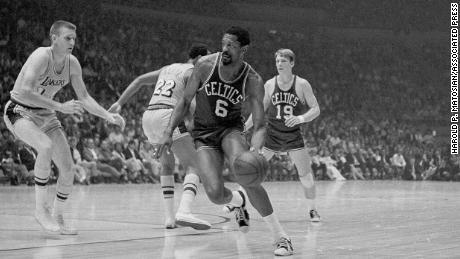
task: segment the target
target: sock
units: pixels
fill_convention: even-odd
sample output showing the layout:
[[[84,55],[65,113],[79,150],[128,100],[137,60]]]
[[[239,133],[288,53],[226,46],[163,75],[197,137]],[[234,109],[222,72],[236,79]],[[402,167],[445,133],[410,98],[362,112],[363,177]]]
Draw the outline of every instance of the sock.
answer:
[[[232,191],[232,198],[229,204],[235,206],[235,207],[239,207],[243,205],[243,197],[241,196],[242,194],[238,191]]]
[[[275,241],[281,238],[282,237],[288,238],[288,236],[280,224],[278,219],[275,213],[270,214],[270,215],[263,217],[263,220],[266,222],[272,233]]]
[[[39,168],[36,164],[34,170],[35,178],[34,176],[35,186],[35,193],[36,209],[39,210],[43,210],[43,209],[47,202],[48,194],[48,184],[50,172],[50,168]]]
[[[72,185],[66,185],[62,184],[58,179],[58,181],[56,189],[56,197],[55,197],[53,206],[54,208],[54,214],[57,215],[62,215],[64,211],[64,206],[66,201],[71,193]]]
[[[36,210],[43,210],[43,209],[46,204],[48,193],[48,183],[49,177],[43,178],[41,178],[36,176],[34,177],[35,185],[35,194],[36,206]]]
[[[196,174],[190,173],[185,176],[183,186],[183,192],[181,198],[180,204],[178,210],[178,212],[183,213],[191,213],[191,205],[195,198],[197,191],[197,185],[199,182],[199,178]]]
[[[304,193],[306,199],[307,207],[308,211],[312,210],[316,210],[315,197],[316,199],[316,190],[312,174],[307,174],[304,176],[299,177],[301,183],[303,187]]]
[[[166,219],[174,219],[174,176],[172,175],[165,175],[167,176],[162,175],[160,178],[161,187],[162,187],[165,215]]]

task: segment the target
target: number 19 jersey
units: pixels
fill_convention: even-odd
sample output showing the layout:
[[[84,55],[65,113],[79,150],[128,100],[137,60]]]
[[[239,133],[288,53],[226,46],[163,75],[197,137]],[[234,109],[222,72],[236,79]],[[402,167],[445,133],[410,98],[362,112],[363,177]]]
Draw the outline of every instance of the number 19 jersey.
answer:
[[[159,104],[163,104],[170,105],[174,107],[178,102],[184,95],[184,91],[186,83],[185,76],[186,71],[193,68],[193,64],[185,63],[175,63],[170,65],[163,67],[160,72],[155,88],[150,101],[149,105]]]
[[[300,125],[296,125],[293,127],[288,127],[285,125],[285,121],[288,117],[302,115],[307,109],[307,105],[303,103],[303,100],[297,95],[296,86],[297,76],[295,76],[291,87],[287,90],[280,89],[277,81],[277,77],[273,78],[275,84],[273,92],[270,96],[270,103],[267,112],[268,127],[267,128],[267,135],[265,143],[265,147],[273,151],[288,151],[303,148],[304,144],[300,129]]]

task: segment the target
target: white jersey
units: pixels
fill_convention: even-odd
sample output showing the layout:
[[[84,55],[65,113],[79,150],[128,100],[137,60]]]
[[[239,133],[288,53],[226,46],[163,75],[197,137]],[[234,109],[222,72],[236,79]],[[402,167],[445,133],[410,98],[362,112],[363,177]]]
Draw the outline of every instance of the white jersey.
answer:
[[[70,82],[70,55],[67,55],[64,62],[64,68],[58,73],[56,70],[55,62],[53,60],[51,49],[50,47],[42,47],[41,49],[45,48],[49,56],[49,60],[45,72],[39,76],[33,84],[33,90],[41,95],[51,99],[53,99],[55,95],[59,90]],[[23,84],[24,76],[24,70],[27,68],[29,59],[27,60],[20,72],[16,80],[14,88],[11,92],[11,97],[15,100],[26,105],[30,105],[25,101],[21,99],[15,89],[20,89],[20,85]]]
[[[154,92],[148,105],[159,104],[165,104],[175,106],[178,102],[184,95],[184,91],[186,83],[185,74],[186,71],[193,68],[193,64],[187,63],[176,63],[163,67],[160,72]]]

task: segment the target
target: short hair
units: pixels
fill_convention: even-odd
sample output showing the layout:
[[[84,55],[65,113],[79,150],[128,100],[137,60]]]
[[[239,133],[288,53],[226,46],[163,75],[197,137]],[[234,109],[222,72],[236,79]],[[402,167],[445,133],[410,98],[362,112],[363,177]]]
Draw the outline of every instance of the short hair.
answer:
[[[204,56],[208,55],[208,48],[206,44],[198,43],[194,43],[189,50],[189,54],[188,52],[189,58],[194,59],[199,56]]]
[[[76,30],[77,27],[73,24],[69,22],[62,20],[58,20],[53,23],[50,29],[49,35],[50,37],[54,34],[59,36],[60,30],[63,27],[73,30]]]
[[[250,41],[249,32],[245,29],[238,26],[232,26],[225,31],[225,34],[229,34],[234,35],[237,37],[237,41],[239,42],[241,46],[245,46],[250,44]]]
[[[295,62],[295,55],[293,51],[289,49],[280,49],[275,52],[275,59],[278,56],[284,57],[289,59],[291,62]]]

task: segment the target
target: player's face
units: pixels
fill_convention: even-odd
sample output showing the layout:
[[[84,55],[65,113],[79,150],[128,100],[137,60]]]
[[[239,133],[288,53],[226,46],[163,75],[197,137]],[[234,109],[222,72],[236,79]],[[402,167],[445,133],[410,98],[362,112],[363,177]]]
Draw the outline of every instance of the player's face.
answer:
[[[222,41],[222,61],[223,65],[228,65],[233,63],[240,59],[242,57],[243,51],[241,45],[237,40],[237,36],[230,34],[224,34]]]
[[[76,37],[76,31],[65,27],[61,27],[59,31],[60,31],[59,35],[53,35],[53,44],[61,51],[65,53],[71,53],[75,45]]]
[[[288,57],[277,55],[275,60],[278,73],[288,72],[292,72],[292,69],[294,65],[294,63],[290,61]]]

